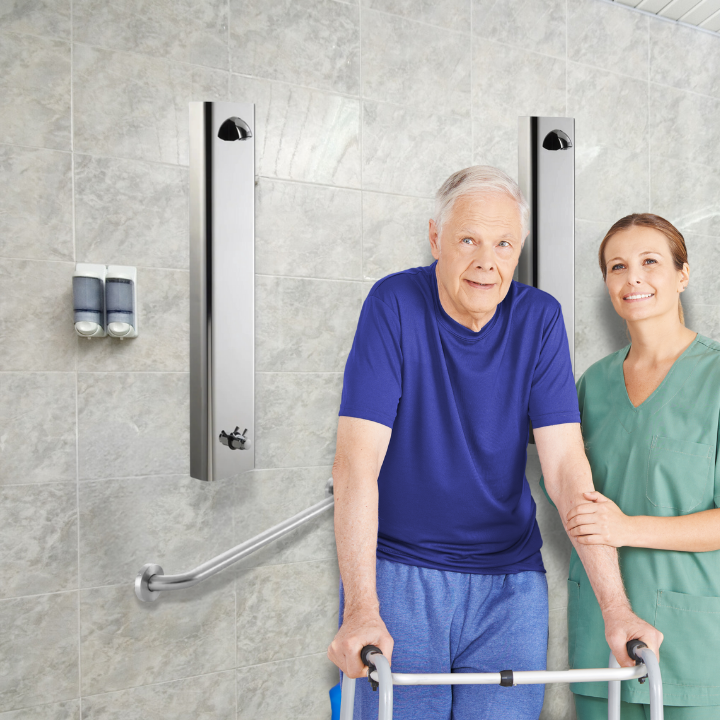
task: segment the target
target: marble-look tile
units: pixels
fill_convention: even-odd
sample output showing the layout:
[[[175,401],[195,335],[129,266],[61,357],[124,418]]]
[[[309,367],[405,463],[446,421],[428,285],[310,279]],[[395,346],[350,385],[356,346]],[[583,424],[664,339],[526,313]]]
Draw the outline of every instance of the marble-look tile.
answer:
[[[81,262],[136,265],[155,267],[187,269],[188,265],[188,168],[110,158],[98,158],[82,155],[75,155],[75,195],[76,199],[75,226],[77,260]]]
[[[489,164],[503,169],[513,177],[517,177],[518,116],[532,115],[547,116],[564,116],[566,108],[566,62],[525,50],[489,42],[482,42],[473,47],[473,127],[474,161],[479,164]]]
[[[257,373],[256,378],[256,463],[257,469],[279,467],[302,467],[333,464],[337,426],[337,414],[339,407],[342,383],[342,373]]]
[[[0,184],[4,189],[0,199],[0,255],[7,257],[52,260],[74,260],[72,232],[72,159],[69,153],[0,145]]]
[[[338,671],[324,653],[257,666],[238,669],[237,675],[238,709],[237,720],[276,720],[280,718],[292,718],[296,720],[313,720],[329,716],[328,690],[339,681]]]
[[[691,164],[653,155],[651,159],[651,184],[652,188],[651,211],[671,221],[682,233],[687,231],[714,236],[720,236],[720,170],[703,165]]]
[[[471,88],[470,77],[470,45],[467,36],[385,13],[366,10],[362,14],[362,33],[363,95],[367,99],[425,108],[432,107],[434,112],[469,117]]]
[[[255,329],[256,349],[256,371],[263,372],[342,372],[352,343],[362,302],[360,284],[356,282],[257,276],[255,290],[257,312]]]
[[[189,402],[188,375],[184,373],[98,373],[79,373],[78,378],[78,450],[80,479],[95,479],[164,474],[184,474],[188,473]]]
[[[74,371],[76,356],[76,335],[73,327],[72,276],[75,266],[71,263],[0,259],[0,286],[2,290],[2,299],[0,303],[0,371]]]
[[[236,495],[234,515],[235,543],[239,544],[253,537],[324,499],[326,482],[331,476],[331,465],[322,467],[260,470],[244,473],[234,482]],[[336,552],[332,509],[320,516],[248,557],[237,568],[244,569],[257,566],[304,562],[314,560],[335,560]]]
[[[236,579],[237,613],[238,668],[322,652],[326,649],[338,629],[338,596],[339,574],[336,563],[327,561],[310,562],[260,567],[239,572]]]
[[[586,295],[607,296],[607,289],[602,276],[602,272],[599,266],[598,255],[600,244],[612,224],[608,222],[596,222],[576,219],[575,224],[575,283],[576,291]]]
[[[717,305],[704,305],[688,303],[683,296],[683,308],[685,319],[685,325],[695,331],[714,340],[720,341],[720,307]]]
[[[233,530],[233,484],[228,481],[202,483],[186,476],[144,477],[81,483],[79,491],[80,543],[80,587],[91,587],[121,583],[134,576],[143,564],[153,562],[160,564],[169,575],[184,572],[231,548],[235,544]]]
[[[680,161],[707,165],[716,168],[720,167],[720,131],[715,120],[720,113],[720,99],[651,84],[650,89],[650,147],[652,155],[664,156]]]
[[[568,56],[570,60],[645,80],[648,76],[648,19],[645,15],[629,12],[624,8],[592,0],[568,0]]]
[[[0,589],[0,597],[6,598],[27,595],[38,595],[77,588],[78,547],[77,534],[77,492],[75,482],[44,485],[19,485],[8,487],[0,487],[0,575],[3,579]]]
[[[26,708],[19,710],[0,713],[0,720],[80,720],[80,699],[69,701],[49,704]]]
[[[80,590],[80,617],[82,680],[82,692],[84,696],[195,676],[199,670],[208,674],[235,667],[235,597],[231,576],[221,574],[197,586],[178,592],[169,592],[154,603],[142,603],[136,598],[131,584],[91,589]]]
[[[19,598],[0,601],[0,711],[14,710],[78,697],[78,621],[77,592]]]
[[[188,164],[189,101],[227,100],[228,73],[221,71],[183,64],[170,60],[89,47],[77,43],[74,48],[73,67],[74,89],[73,105],[74,119],[74,150],[79,153],[119,157],[184,165]]]
[[[528,448],[528,460],[526,470],[526,475],[536,506],[536,517],[543,541],[542,555],[547,577],[549,607],[551,611],[557,608],[565,608],[567,604],[567,583],[571,545],[556,508],[551,504],[540,486],[541,469],[536,447],[531,444]]]
[[[312,277],[360,279],[362,270],[362,234],[361,195],[360,191],[273,180],[262,177],[256,187],[255,273],[272,275],[308,276]]]
[[[423,196],[433,196],[437,189],[449,175],[471,163],[471,124],[469,119],[431,114],[426,110],[366,101],[363,106],[363,189]]]
[[[571,62],[568,65],[568,116],[576,118],[576,134],[584,147],[621,147],[626,150],[643,151],[647,145],[648,115],[648,86],[646,82]]]
[[[262,176],[360,188],[360,104],[358,100],[279,83],[232,75],[230,82],[230,100],[255,103],[256,122],[255,129],[256,171]]]
[[[442,3],[438,3],[433,0],[362,0],[362,6],[440,27],[463,32],[469,32],[471,17],[471,0],[446,0]]]
[[[363,195],[363,277],[377,279],[408,268],[431,264],[433,260],[428,239],[428,224],[434,213],[434,200],[366,192]]]
[[[720,264],[720,242],[719,238],[684,233],[690,268],[690,281],[686,290],[682,297],[683,304],[720,305],[720,276],[717,269]]]
[[[235,720],[236,710],[236,683],[234,670],[220,673],[189,678],[161,684],[140,687],[83,698],[83,720],[145,720],[149,718],[156,720]]]
[[[228,6],[224,0],[154,0],[150,3],[139,0],[125,0],[110,3],[99,0],[73,0],[73,29],[74,41],[111,49],[156,56],[175,61],[207,66],[229,70],[227,40]]]
[[[14,32],[69,40],[71,32],[71,0],[34,0],[30,3],[26,0],[11,0],[0,5],[0,32]]]
[[[187,372],[189,365],[189,272],[181,270],[154,270],[140,267],[137,272],[138,320],[139,336],[135,338],[121,341],[113,338],[107,338],[103,341],[95,341],[78,338],[78,370],[88,372]]]
[[[617,220],[631,213],[640,213],[649,211],[649,184],[648,153],[647,148],[640,150],[630,150],[620,147],[594,145],[585,142],[582,129],[578,124],[576,132],[576,218],[608,223],[608,227]]]
[[[0,143],[32,146],[63,150],[71,150],[70,88],[71,56],[69,43],[30,35],[3,34],[0,46]]]
[[[692,28],[657,20],[649,19],[650,56],[649,77],[651,82],[720,97],[720,37],[707,33],[701,33]]]
[[[575,377],[579,379],[582,374],[594,363],[612,353],[629,344],[630,340],[625,322],[617,315],[608,296],[583,295],[576,295],[575,304]]]
[[[568,670],[567,625],[567,612],[565,608],[550,610],[549,617],[548,670]],[[545,688],[545,695],[543,709],[539,720],[575,720],[575,713],[573,696],[568,684],[547,684]]]
[[[496,0],[472,0],[472,28],[475,36],[496,41],[548,55],[565,58],[566,50],[566,0],[504,0],[500,3]]]
[[[230,39],[231,67],[233,72],[348,94],[358,94],[360,82],[360,46],[359,15],[357,7],[328,0],[279,0],[269,3],[258,0],[230,0]]]
[[[0,439],[0,485],[76,481],[76,379],[73,373],[0,373],[0,396],[3,400],[0,404]]]

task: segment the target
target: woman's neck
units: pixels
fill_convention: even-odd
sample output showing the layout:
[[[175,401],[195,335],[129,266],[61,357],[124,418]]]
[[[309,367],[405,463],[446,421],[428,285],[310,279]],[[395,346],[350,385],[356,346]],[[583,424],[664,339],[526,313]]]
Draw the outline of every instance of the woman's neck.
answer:
[[[674,361],[693,341],[698,334],[683,325],[674,313],[668,316],[663,316],[627,323],[631,341],[631,347],[627,360],[635,365],[648,366],[655,366]]]

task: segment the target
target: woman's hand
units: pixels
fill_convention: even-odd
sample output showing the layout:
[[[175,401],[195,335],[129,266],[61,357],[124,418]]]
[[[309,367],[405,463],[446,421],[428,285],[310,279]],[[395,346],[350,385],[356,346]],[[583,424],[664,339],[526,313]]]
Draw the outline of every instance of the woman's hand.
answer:
[[[625,515],[615,503],[597,491],[587,493],[583,495],[589,502],[578,505],[569,512],[567,518],[567,531],[570,536],[575,538],[579,544],[592,545],[606,545],[618,548],[624,546],[633,545],[632,534],[633,517]]]

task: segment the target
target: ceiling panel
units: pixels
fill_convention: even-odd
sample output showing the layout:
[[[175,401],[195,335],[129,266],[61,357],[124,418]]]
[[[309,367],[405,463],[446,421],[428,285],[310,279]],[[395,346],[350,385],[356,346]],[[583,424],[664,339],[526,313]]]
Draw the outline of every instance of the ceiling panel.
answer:
[[[667,19],[679,22],[686,25],[695,26],[716,33],[720,33],[720,0],[610,0],[619,4]]]

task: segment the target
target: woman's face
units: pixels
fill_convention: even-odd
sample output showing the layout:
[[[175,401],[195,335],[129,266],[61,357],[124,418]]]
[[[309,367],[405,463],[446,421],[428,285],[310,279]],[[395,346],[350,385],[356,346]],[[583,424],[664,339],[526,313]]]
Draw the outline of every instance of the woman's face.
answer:
[[[666,315],[678,318],[678,297],[689,282],[689,268],[686,263],[681,271],[675,268],[667,239],[660,231],[650,228],[634,226],[615,234],[608,242],[605,248],[605,262],[607,269],[606,284],[615,310],[624,319],[631,322]]]

